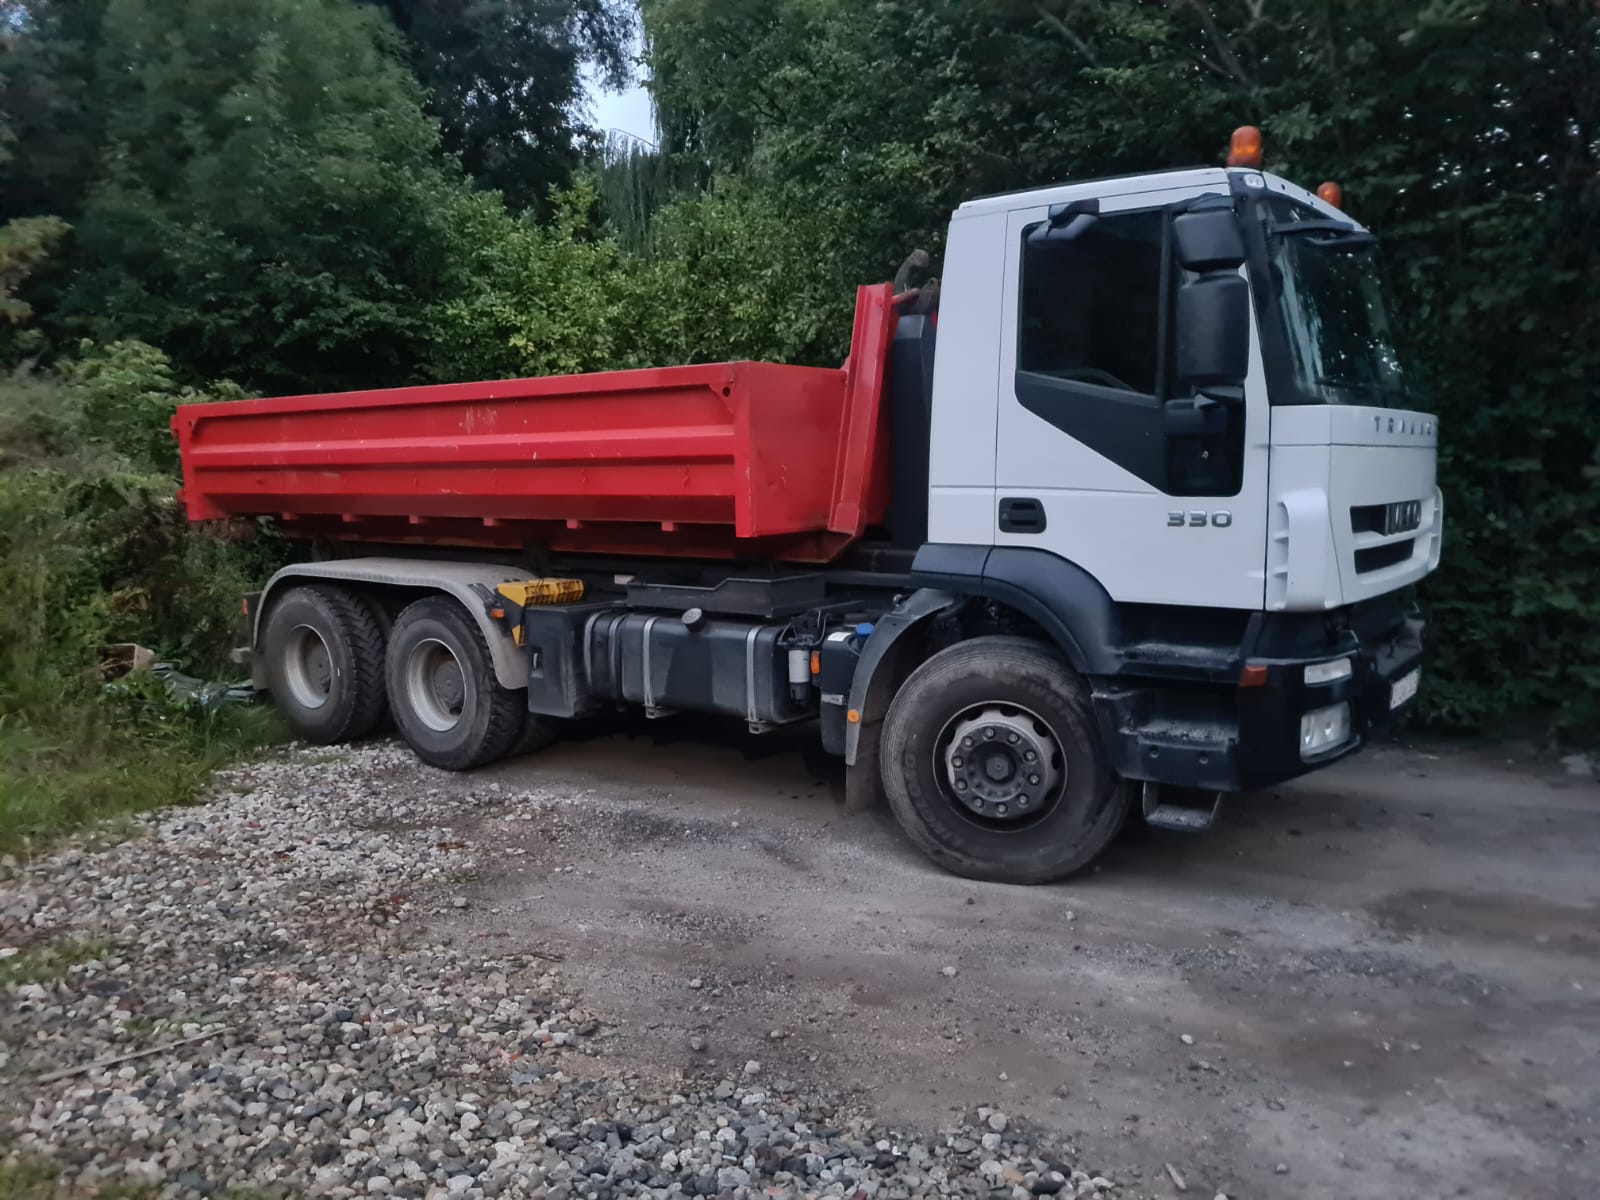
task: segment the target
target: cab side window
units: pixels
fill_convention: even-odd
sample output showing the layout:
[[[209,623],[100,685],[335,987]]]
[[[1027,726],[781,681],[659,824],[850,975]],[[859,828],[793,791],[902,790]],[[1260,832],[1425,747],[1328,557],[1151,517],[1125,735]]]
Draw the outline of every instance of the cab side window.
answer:
[[[1164,213],[1151,210],[1098,217],[1082,234],[1068,241],[1030,237],[1040,227],[1032,225],[1023,235],[1017,371],[1157,398],[1157,375],[1166,356],[1161,353]]]

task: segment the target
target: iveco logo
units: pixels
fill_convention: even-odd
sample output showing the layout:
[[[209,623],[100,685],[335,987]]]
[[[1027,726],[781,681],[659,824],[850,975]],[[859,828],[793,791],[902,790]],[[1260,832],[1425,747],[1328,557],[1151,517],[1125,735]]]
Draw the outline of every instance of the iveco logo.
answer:
[[[1420,499],[1388,503],[1384,506],[1382,524],[1382,533],[1387,536],[1415,530],[1420,526],[1422,505]]]
[[[1377,414],[1373,416],[1374,432],[1379,433],[1431,436],[1435,435],[1435,425],[1433,421],[1420,418],[1388,416]]]

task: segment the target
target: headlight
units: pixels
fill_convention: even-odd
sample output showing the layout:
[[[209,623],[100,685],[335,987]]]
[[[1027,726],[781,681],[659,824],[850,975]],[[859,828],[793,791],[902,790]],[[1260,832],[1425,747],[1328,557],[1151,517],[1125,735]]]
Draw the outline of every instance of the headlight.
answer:
[[[1345,657],[1324,662],[1307,665],[1304,669],[1304,683],[1309,686],[1327,684],[1348,678],[1354,673],[1350,658]]]
[[[1300,738],[1300,751],[1302,760],[1311,759],[1346,742],[1351,735],[1351,716],[1349,702],[1345,702],[1309,711],[1301,717]]]

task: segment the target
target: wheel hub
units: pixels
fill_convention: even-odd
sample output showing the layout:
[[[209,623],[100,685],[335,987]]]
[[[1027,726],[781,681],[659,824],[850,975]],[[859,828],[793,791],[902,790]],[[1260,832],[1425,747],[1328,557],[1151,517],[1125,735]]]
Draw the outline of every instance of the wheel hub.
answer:
[[[432,682],[435,693],[443,707],[452,712],[459,712],[464,698],[464,684],[460,667],[453,658],[448,658],[434,665]]]
[[[988,818],[1014,822],[1042,812],[1062,779],[1058,750],[1048,729],[1030,713],[1014,709],[987,707],[963,713],[954,724],[943,757],[947,781],[956,799],[970,811]]]
[[[333,691],[334,675],[331,655],[320,633],[309,625],[300,625],[291,630],[283,659],[285,679],[292,700],[304,709],[318,709],[328,702]]]
[[[313,687],[319,694],[326,695],[330,689],[332,676],[331,665],[325,646],[318,640],[307,657],[307,673]]]
[[[444,733],[454,728],[462,720],[466,697],[465,673],[453,650],[444,642],[436,638],[428,638],[420,641],[410,650],[404,675],[405,698],[412,710],[424,725],[435,732]]]

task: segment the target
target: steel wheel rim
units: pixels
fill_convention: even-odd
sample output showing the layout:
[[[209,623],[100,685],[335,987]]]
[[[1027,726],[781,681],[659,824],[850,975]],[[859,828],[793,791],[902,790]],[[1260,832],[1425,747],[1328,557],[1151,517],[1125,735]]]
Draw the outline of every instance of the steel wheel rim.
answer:
[[[466,675],[453,649],[440,639],[429,638],[418,642],[408,653],[405,674],[407,698],[418,719],[430,730],[443,733],[453,729],[463,720],[466,704]]]
[[[305,709],[318,709],[329,703],[332,695],[334,674],[331,653],[321,634],[311,626],[302,624],[289,631],[284,658],[284,678],[292,699],[299,706]]]
[[[1016,704],[988,702],[966,706],[947,720],[933,746],[934,770],[941,791],[955,812],[968,822],[999,831],[1019,830],[1036,824],[1054,810],[1063,794],[1068,772],[1064,750],[1053,729],[1035,711]]]

